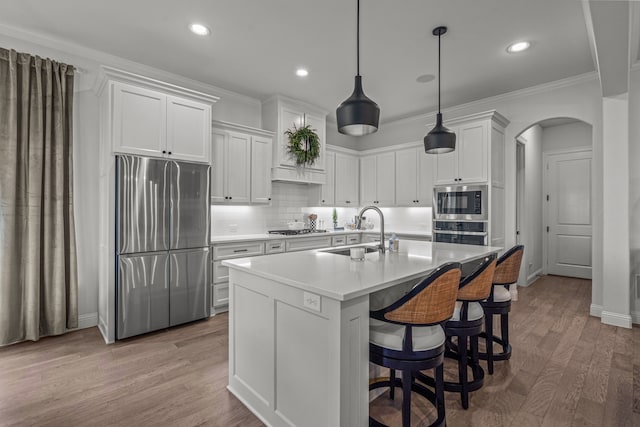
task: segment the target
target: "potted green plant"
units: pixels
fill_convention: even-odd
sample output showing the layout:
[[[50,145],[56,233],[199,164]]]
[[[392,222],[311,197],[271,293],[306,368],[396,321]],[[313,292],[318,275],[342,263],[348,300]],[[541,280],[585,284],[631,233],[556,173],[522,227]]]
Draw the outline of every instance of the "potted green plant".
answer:
[[[334,229],[336,229],[338,225],[338,217],[337,213],[336,208],[333,208],[332,215],[333,225]]]
[[[288,129],[285,133],[289,140],[288,147],[288,152],[295,160],[297,166],[313,165],[320,155],[320,139],[316,131],[309,125],[298,127],[294,124],[293,129]]]

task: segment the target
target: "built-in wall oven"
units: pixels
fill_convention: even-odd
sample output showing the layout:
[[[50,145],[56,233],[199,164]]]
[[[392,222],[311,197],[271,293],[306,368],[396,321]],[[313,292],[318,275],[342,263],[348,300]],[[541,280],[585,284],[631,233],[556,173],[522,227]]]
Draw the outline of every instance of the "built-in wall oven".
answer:
[[[478,245],[488,245],[488,226],[487,185],[459,185],[457,186],[438,186],[434,188],[434,196],[433,225],[434,241],[439,242]]]
[[[488,245],[487,238],[488,234],[487,229],[487,222],[481,221],[439,221],[435,220],[433,225],[434,241],[439,242],[478,245]]]

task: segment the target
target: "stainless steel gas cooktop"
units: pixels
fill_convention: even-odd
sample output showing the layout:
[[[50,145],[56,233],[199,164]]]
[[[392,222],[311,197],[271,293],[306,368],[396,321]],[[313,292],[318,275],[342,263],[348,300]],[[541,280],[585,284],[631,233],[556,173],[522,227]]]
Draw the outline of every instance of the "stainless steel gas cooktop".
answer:
[[[291,229],[288,229],[284,230],[272,230],[268,231],[269,234],[290,235],[310,234],[311,233],[322,233],[326,232],[326,230],[322,230],[302,229],[293,230]]]

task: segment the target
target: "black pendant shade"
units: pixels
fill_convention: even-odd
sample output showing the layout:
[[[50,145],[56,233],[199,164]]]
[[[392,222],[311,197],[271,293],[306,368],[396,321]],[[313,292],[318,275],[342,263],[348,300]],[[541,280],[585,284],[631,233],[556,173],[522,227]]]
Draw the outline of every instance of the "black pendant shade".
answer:
[[[425,152],[431,154],[440,154],[450,152],[455,150],[456,136],[454,132],[442,125],[442,113],[437,113],[437,122],[435,126],[424,138]]]
[[[437,121],[435,126],[424,138],[424,142],[425,152],[429,154],[441,154],[451,152],[455,150],[456,136],[454,132],[447,128],[442,123],[442,115],[440,111],[440,95],[441,91],[440,86],[440,78],[441,74],[440,67],[440,39],[441,35],[446,33],[447,28],[443,26],[435,28],[432,33],[438,36],[438,106]]]
[[[338,131],[341,133],[356,136],[360,136],[376,132],[378,128],[380,110],[377,104],[365,95],[362,88],[361,75],[356,75],[355,80],[354,91],[350,97],[340,104],[336,111],[337,123]]]
[[[357,74],[355,78],[354,90],[350,97],[340,104],[336,111],[337,126],[340,133],[355,136],[360,136],[376,132],[378,128],[380,110],[377,104],[365,95],[362,88],[362,83],[359,68],[359,29],[360,1],[357,0]]]

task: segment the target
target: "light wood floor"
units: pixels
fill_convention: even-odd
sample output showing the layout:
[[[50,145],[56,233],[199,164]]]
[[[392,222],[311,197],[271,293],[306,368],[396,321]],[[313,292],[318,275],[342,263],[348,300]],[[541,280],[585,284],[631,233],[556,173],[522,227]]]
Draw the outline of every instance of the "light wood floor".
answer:
[[[244,406],[227,391],[227,315],[220,315],[205,321],[123,341],[107,346],[95,327],[56,337],[0,348],[0,425],[100,426],[107,425],[138,426],[258,426],[262,425]],[[447,393],[447,421],[449,426],[620,426],[640,426],[640,327],[631,330],[602,325],[598,319],[588,316],[591,291],[590,281],[549,276],[540,279],[528,288],[521,288],[519,301],[513,303],[511,321],[513,355],[510,361],[498,362],[494,376],[486,375],[484,388],[471,394],[469,410],[462,410],[457,394]],[[371,413],[393,425],[398,425],[397,412],[383,395],[372,404]],[[414,414],[415,425],[426,425],[431,414],[427,405],[417,399]]]

